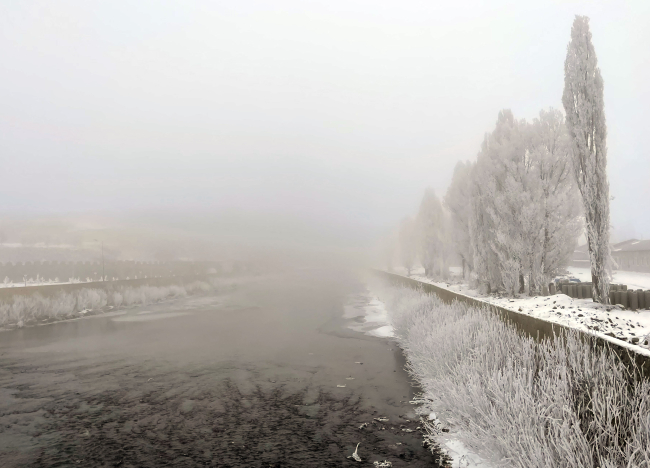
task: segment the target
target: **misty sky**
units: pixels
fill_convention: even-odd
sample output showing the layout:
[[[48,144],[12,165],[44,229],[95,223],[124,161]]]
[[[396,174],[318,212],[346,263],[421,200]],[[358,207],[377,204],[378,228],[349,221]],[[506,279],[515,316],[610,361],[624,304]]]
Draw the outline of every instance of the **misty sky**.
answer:
[[[0,211],[42,213],[157,209],[277,213],[357,228],[394,226],[403,215],[415,213],[427,185],[443,196],[457,160],[476,158],[484,132],[493,130],[499,109],[511,108],[517,118],[531,119],[544,107],[562,108],[563,65],[574,14],[588,14],[605,87],[613,223],[618,236],[650,237],[650,154],[647,136],[650,123],[650,1],[510,1],[468,2],[356,0],[300,1],[52,1],[3,0],[0,7]]]

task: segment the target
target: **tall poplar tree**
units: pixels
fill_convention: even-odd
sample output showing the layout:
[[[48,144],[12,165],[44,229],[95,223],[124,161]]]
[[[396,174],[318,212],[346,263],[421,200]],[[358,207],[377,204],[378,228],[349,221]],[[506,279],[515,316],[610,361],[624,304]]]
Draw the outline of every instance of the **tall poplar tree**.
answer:
[[[603,92],[603,82],[592,42],[592,36],[589,27],[589,18],[584,16],[576,16],[573,24],[565,62],[565,85],[562,99],[566,115],[566,123],[572,144],[572,158],[575,177],[583,201],[588,247],[591,263],[592,286],[594,301],[609,304],[610,255],[609,234],[610,224],[609,201],[609,187],[606,170],[607,162],[606,131]]]

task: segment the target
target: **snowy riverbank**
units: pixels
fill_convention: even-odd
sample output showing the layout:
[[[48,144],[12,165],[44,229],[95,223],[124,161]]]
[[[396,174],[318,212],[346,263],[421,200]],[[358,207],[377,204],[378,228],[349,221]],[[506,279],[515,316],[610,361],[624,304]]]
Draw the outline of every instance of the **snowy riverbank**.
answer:
[[[602,305],[594,302],[590,299],[575,299],[563,294],[557,294],[553,296],[524,296],[513,298],[497,294],[485,295],[472,288],[457,277],[445,282],[435,281],[424,276],[422,270],[414,270],[409,278],[442,288],[520,313],[596,335],[631,349],[641,354],[650,355],[650,309],[636,311],[624,310],[619,306]],[[645,273],[617,272],[614,280],[623,282],[622,278],[631,279],[630,287],[650,288],[645,282]],[[573,269],[569,271],[575,275],[584,274],[583,269]],[[396,273],[406,276],[405,272],[396,271]]]
[[[114,290],[106,290],[95,287],[82,288],[69,291],[61,291],[51,296],[44,296],[38,293],[33,293],[29,295],[16,295],[6,300],[0,301],[0,330],[6,330],[28,326],[38,325],[96,315],[126,307],[137,305],[149,304],[208,291],[225,286],[228,282],[213,278],[207,278],[206,281],[195,281],[180,285],[152,286],[145,285],[133,286],[124,286]]]

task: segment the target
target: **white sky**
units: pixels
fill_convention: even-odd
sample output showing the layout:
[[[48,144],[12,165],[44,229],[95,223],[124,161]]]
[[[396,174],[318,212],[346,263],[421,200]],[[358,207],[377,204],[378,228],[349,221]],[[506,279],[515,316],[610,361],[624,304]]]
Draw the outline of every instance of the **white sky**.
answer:
[[[533,118],[542,107],[561,107],[564,57],[575,13],[590,15],[594,43],[604,79],[607,123],[613,224],[621,236],[650,237],[650,162],[647,135],[650,124],[650,1],[434,1],[337,0],[319,1],[49,1],[3,0],[0,5],[0,211],[46,213],[92,210],[174,209],[179,210],[232,210],[288,214],[351,226],[389,226],[416,209],[427,185],[443,195],[458,159],[474,159],[485,131],[492,131],[499,109],[511,107],[516,117]]]

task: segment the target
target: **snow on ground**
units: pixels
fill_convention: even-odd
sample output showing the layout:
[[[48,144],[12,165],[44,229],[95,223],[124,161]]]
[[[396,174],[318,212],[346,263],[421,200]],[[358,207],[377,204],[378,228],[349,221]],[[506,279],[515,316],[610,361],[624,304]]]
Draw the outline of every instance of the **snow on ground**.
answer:
[[[350,320],[348,328],[368,335],[380,337],[394,337],[393,329],[389,322],[388,314],[384,304],[368,291],[367,293],[352,295],[349,297],[348,302],[344,307],[344,312],[343,317]]]
[[[481,293],[456,279],[448,282],[438,282],[424,276],[423,269],[415,269],[409,278],[431,284],[442,288],[520,313],[590,333],[650,357],[650,310],[631,311],[623,310],[621,306],[602,305],[594,302],[590,299],[575,299],[563,294],[557,294],[553,296],[543,296],[511,298],[497,294],[486,295]],[[644,281],[644,273],[630,272],[617,272],[616,280],[635,288]],[[638,282],[624,283],[623,278],[631,278]],[[405,275],[406,272],[396,269],[396,273]]]
[[[650,273],[646,272],[637,272],[616,270],[613,274],[613,278],[612,283],[617,284],[624,284],[628,286],[628,289],[642,289],[646,290],[650,289]],[[589,268],[568,267],[567,269],[571,275],[583,282],[587,282],[591,281],[591,274]]]
[[[491,468],[496,465],[491,465],[469,449],[459,440],[451,436],[436,439],[439,444],[446,449],[447,453],[452,459],[452,468]]]

